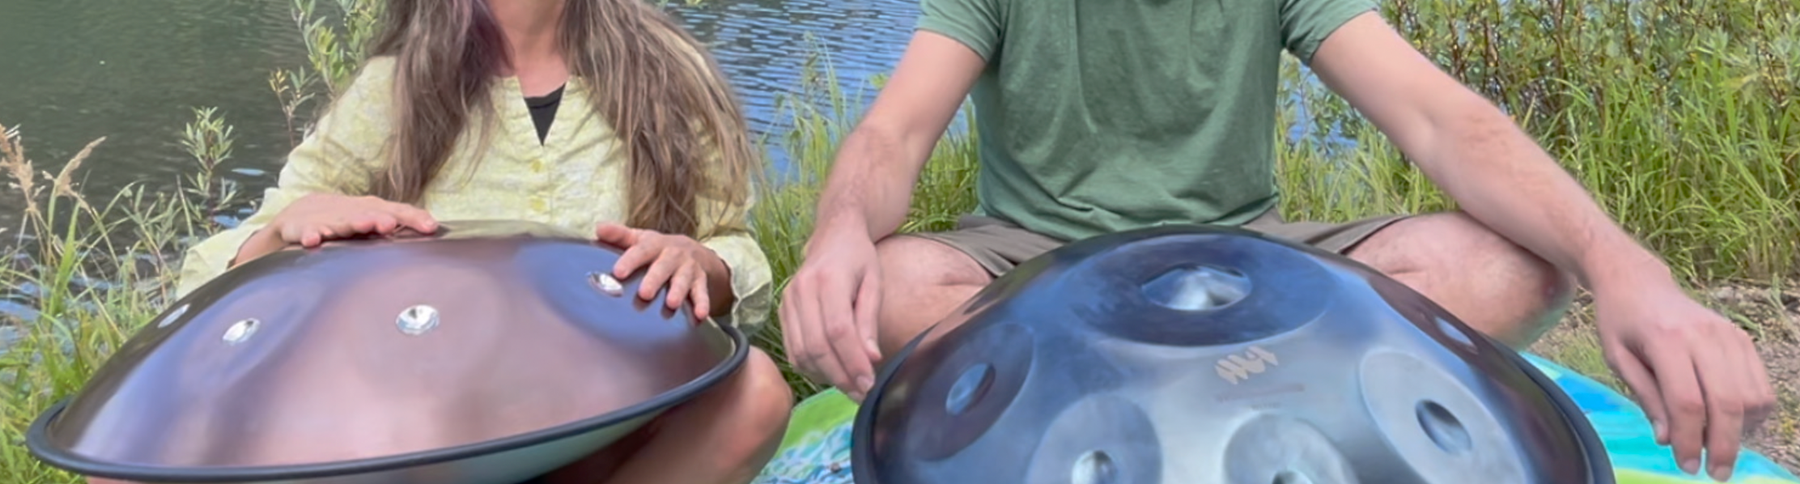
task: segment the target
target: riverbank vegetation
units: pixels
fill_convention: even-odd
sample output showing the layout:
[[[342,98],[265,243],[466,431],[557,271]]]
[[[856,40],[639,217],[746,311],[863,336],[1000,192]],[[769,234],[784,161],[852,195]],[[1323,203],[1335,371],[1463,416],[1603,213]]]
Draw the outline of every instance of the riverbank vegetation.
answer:
[[[1743,325],[1759,341],[1782,393],[1782,412],[1755,446],[1793,468],[1800,462],[1790,446],[1800,432],[1795,342],[1800,293],[1794,290],[1800,246],[1800,27],[1800,4],[1787,0],[1446,2],[1431,0],[1389,0],[1381,12],[1438,64],[1505,108],[1588,188],[1606,209],[1668,261],[1701,298]],[[111,157],[102,137],[68,161],[31,160],[26,149],[32,133],[8,130],[0,151],[0,174],[12,182],[0,195],[25,200],[22,226],[0,228],[13,254],[0,265],[0,282],[27,296],[29,309],[0,319],[0,341],[15,338],[0,367],[0,481],[18,483],[76,482],[74,477],[38,463],[21,446],[27,426],[46,406],[78,389],[103,360],[167,302],[181,249],[221,227],[228,209],[254,202],[254,194],[239,194],[215,174],[231,164],[231,126],[212,109],[200,108],[180,140],[196,162],[180,190],[158,193],[135,188],[105,197],[80,192],[79,170],[103,169]],[[1279,148],[1283,212],[1290,218],[1340,221],[1381,213],[1454,209],[1383,137],[1289,59],[1283,73],[1282,128],[1270,138]],[[793,128],[764,140],[788,154],[794,168],[776,179],[751,217],[781,285],[798,264],[822,178],[841,139],[859,116],[858,85],[843,88],[824,62],[782,104]],[[290,118],[295,143],[311,119],[355,68],[377,4],[366,0],[337,0],[341,15],[322,16],[311,0],[297,0],[296,19],[310,52],[309,64],[271,73],[270,89]],[[976,132],[952,132],[940,142],[916,192],[907,231],[944,229],[973,206]],[[1614,385],[1593,343],[1590,312],[1579,305],[1565,326],[1533,350]],[[776,327],[757,336],[758,344],[781,355]],[[801,397],[819,390],[813,382],[789,376]],[[860,89],[879,88],[879,78]]]

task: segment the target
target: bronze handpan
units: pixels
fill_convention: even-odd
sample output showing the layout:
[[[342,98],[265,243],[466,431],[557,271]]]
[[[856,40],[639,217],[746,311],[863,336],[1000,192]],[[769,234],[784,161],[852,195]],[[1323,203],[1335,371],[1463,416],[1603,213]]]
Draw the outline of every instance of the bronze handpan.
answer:
[[[1017,483],[1052,484],[1612,484],[1612,470],[1597,435],[1572,401],[1517,353],[1481,335],[1420,294],[1348,258],[1235,228],[1168,225],[1079,240],[1018,266],[889,358],[854,421],[853,471],[857,484]]]
[[[78,393],[45,411],[28,431],[27,446],[42,461],[79,474],[144,482],[240,482],[510,484],[531,478],[604,448],[678,403],[686,401],[737,369],[749,354],[745,336],[730,326],[695,322],[688,309],[668,310],[661,296],[651,302],[635,297],[640,274],[618,281],[609,274],[622,251],[533,222],[471,221],[445,224],[431,237],[336,242],[314,250],[281,251],[238,266],[175,302],[119,349]]]

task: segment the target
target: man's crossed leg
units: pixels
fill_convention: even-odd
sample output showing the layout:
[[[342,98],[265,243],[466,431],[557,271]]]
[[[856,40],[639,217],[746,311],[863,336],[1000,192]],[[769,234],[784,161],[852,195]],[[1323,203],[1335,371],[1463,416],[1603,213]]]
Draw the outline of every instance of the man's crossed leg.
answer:
[[[1419,291],[1474,328],[1518,350],[1528,346],[1560,319],[1572,301],[1573,280],[1553,265],[1505,239],[1458,211],[1423,215],[1377,217],[1340,224],[1309,222],[1289,223],[1269,214],[1243,227],[1349,256]],[[891,355],[999,276],[1026,261],[1065,243],[995,219],[970,216],[952,231],[889,236],[876,245],[883,280],[878,321],[880,354]]]

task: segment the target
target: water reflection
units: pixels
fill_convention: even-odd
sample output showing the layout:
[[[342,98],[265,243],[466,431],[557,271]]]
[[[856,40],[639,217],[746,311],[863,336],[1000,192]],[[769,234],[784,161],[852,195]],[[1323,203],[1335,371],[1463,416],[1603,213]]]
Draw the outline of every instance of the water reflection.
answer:
[[[916,16],[916,0],[766,0],[711,1],[701,6],[671,8],[695,36],[708,42],[741,94],[757,131],[768,133],[785,133],[785,113],[775,112],[776,97],[801,85],[801,74],[810,54],[817,52],[827,53],[847,96],[865,92],[864,104],[874,92],[867,82],[872,76],[890,71],[910,35]],[[784,168],[785,158],[778,152],[771,154],[778,170]]]

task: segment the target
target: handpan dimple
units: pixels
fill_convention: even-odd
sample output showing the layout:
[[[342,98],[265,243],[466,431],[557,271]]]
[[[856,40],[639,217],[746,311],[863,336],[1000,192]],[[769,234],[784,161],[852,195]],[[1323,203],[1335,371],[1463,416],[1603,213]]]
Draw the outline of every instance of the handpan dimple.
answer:
[[[233,345],[243,342],[251,337],[260,328],[261,320],[254,318],[249,318],[238,321],[230,326],[226,329],[222,338],[225,343]]]
[[[1232,484],[1359,484],[1356,474],[1348,459],[1324,433],[1305,421],[1294,417],[1276,414],[1262,414],[1253,417],[1229,432],[1222,462],[1225,468],[1226,483]]]
[[[1459,484],[1475,480],[1497,484],[1613,484],[1614,476],[1597,437],[1573,402],[1520,355],[1473,330],[1416,291],[1346,257],[1241,229],[1166,225],[1076,241],[1024,263],[988,286],[885,362],[856,416],[852,457],[857,484],[921,484],[941,482],[1111,484]]]
[[[315,250],[279,251],[235,267],[177,301],[123,345],[76,394],[45,411],[27,432],[26,446],[42,461],[80,474],[140,482],[503,483],[524,481],[608,446],[672,406],[692,398],[734,371],[747,358],[748,342],[735,328],[694,320],[689,307],[674,310],[636,298],[638,275],[620,281],[609,273],[623,251],[539,223],[501,221],[446,221],[436,236],[406,239],[337,241]]]
[[[1233,304],[1243,299],[1251,289],[1248,278],[1234,270],[1202,266],[1198,267],[1180,267],[1167,271],[1143,285],[1144,296],[1151,302],[1176,310],[1195,311],[1215,309]]]
[[[1031,330],[1023,325],[1002,324],[984,327],[966,337],[980,344],[958,347],[946,354],[920,355],[937,362],[920,368],[931,372],[915,390],[917,397],[907,401],[908,407],[905,411],[917,433],[909,434],[906,445],[922,459],[941,459],[967,446],[984,433],[1007,408],[1017,402],[1018,392],[1030,375],[1036,355]]]
[[[1086,257],[1046,256],[1055,259],[1069,259],[1055,285],[1058,298],[1042,287],[1031,299],[1068,305],[1075,318],[1108,336],[1141,343],[1184,346],[1233,344],[1268,338],[1300,328],[1323,313],[1335,296],[1326,268],[1314,259],[1264,240],[1203,233],[1168,234],[1164,237],[1143,239]]]
[[[1152,484],[1160,482],[1164,457],[1158,442],[1157,429],[1145,413],[1134,402],[1108,394],[1100,394],[1074,403],[1056,414],[1039,440],[1024,482],[1051,484]]]
[[[1446,371],[1420,358],[1394,350],[1376,350],[1365,355],[1357,365],[1364,403],[1384,441],[1398,459],[1406,462],[1421,483],[1453,482],[1470,474],[1483,476],[1484,484],[1524,484],[1532,482],[1562,482],[1529,480],[1514,438],[1495,415],[1490,402],[1484,402],[1467,385]]]
[[[402,312],[396,320],[397,325],[402,333],[415,336],[423,334],[437,327],[439,323],[439,317],[436,309],[428,305],[420,304],[408,308]]]

